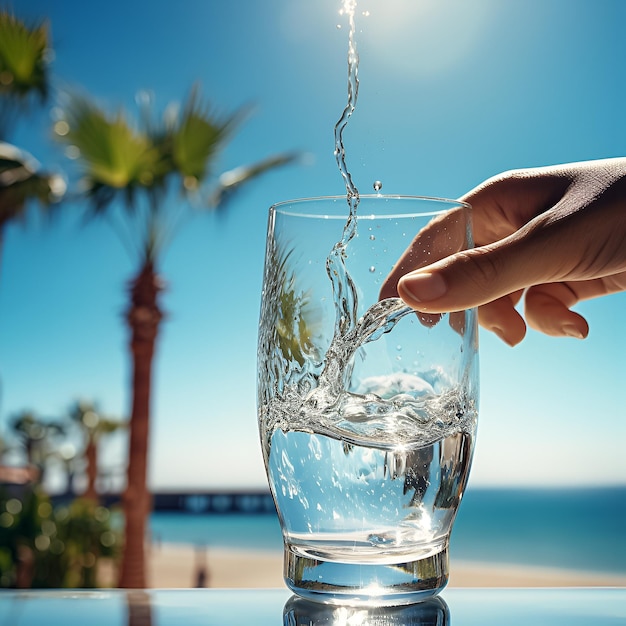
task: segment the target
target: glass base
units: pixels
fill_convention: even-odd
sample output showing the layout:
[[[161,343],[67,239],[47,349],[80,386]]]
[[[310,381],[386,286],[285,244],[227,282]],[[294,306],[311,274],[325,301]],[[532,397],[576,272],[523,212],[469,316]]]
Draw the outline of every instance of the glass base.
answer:
[[[391,563],[387,562],[377,563],[341,562],[317,559],[303,554],[295,547],[288,544],[285,546],[284,563],[284,578],[288,587],[297,595],[314,601],[332,604],[395,606],[420,602],[441,592],[446,586],[449,576],[449,563],[447,546],[436,553],[414,560]]]

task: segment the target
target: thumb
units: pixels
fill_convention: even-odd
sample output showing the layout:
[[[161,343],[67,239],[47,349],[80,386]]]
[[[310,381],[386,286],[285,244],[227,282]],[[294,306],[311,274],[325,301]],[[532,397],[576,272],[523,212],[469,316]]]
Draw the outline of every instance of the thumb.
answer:
[[[531,264],[527,253],[518,245],[503,242],[459,252],[431,265],[418,269],[403,276],[399,281],[397,287],[399,296],[409,305],[418,310],[433,313],[439,313],[461,310],[486,304],[544,280],[545,264],[535,258]],[[533,272],[533,267],[539,271]]]

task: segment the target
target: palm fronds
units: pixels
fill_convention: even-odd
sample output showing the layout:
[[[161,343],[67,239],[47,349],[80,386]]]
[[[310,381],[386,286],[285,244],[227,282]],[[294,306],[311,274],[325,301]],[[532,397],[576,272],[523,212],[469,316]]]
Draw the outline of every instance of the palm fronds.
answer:
[[[6,10],[0,10],[0,138],[6,138],[11,130],[18,115],[28,108],[33,95],[42,103],[48,98],[50,88],[47,68],[48,66],[49,30],[46,22],[30,27]]]
[[[62,197],[65,191],[65,181],[58,175],[40,172],[38,162],[29,154],[8,143],[0,142],[0,232],[6,223],[24,214],[28,199],[36,199],[45,207],[57,201]]]

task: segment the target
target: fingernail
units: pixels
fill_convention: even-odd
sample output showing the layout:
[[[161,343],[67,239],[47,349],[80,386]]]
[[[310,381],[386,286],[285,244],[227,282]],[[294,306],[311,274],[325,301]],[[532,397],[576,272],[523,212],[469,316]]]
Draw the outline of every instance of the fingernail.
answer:
[[[507,337],[503,329],[499,327],[495,326],[493,326],[488,329],[491,331],[495,334],[504,342],[511,347],[515,347],[515,343],[511,342]]]
[[[567,336],[579,339],[584,339],[585,337],[583,333],[574,325],[564,325],[561,329],[563,333]]]
[[[408,296],[417,303],[429,302],[442,296],[448,291],[442,275],[425,272],[407,276],[400,281]]]

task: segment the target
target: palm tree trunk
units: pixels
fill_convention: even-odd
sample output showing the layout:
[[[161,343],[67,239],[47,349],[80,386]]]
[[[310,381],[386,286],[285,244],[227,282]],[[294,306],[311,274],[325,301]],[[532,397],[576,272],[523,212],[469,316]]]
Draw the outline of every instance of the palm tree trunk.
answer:
[[[147,484],[150,406],[152,367],[155,345],[162,314],[157,302],[158,294],[163,288],[152,263],[147,260],[135,280],[130,285],[131,305],[126,317],[131,331],[130,345],[133,365],[132,380],[132,409],[130,421],[129,451],[126,490],[123,497],[125,520],[125,544],[120,573],[119,586],[123,588],[146,588],[145,545],[147,519],[151,506],[151,499]]]
[[[88,441],[85,452],[85,456],[87,465],[86,471],[87,477],[87,487],[83,497],[94,502],[98,502],[98,494],[96,488],[96,483],[98,471],[97,466],[97,440],[94,435],[90,435]]]

